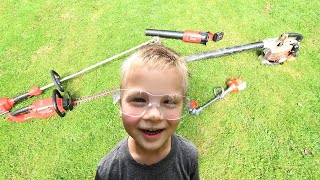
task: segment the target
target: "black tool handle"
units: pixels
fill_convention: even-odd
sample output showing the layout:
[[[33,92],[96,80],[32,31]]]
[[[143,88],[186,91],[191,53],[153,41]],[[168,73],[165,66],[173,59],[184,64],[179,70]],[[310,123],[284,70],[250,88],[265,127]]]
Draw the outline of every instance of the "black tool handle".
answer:
[[[148,36],[158,36],[162,38],[180,39],[182,40],[183,38],[184,32],[180,31],[176,31],[162,30],[150,29],[146,29],[145,31],[145,35]]]
[[[60,78],[61,80],[60,76],[56,71],[52,70],[51,69],[50,73],[52,80],[55,85],[59,90],[59,91],[64,92],[64,89],[61,83]]]
[[[24,93],[18,96],[13,98],[15,103],[16,103],[28,98],[29,97],[29,93],[27,92],[28,93]]]
[[[303,36],[301,34],[297,33],[288,33],[288,37],[296,37],[296,40],[299,42],[301,42],[303,38]]]
[[[64,117],[65,116],[65,112],[61,112],[59,109],[59,107],[57,103],[57,99],[56,95],[57,96],[62,99],[63,97],[59,92],[57,89],[55,89],[52,94],[52,100],[53,106],[56,112],[60,117]]]
[[[20,109],[19,109],[11,113],[12,116],[15,116],[19,114],[22,114],[30,110],[30,107],[25,107]]]

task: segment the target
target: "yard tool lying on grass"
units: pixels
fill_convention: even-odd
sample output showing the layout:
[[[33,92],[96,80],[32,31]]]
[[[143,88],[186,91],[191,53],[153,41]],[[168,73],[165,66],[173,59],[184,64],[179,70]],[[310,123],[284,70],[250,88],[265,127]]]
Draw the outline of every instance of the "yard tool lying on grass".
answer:
[[[271,38],[261,41],[243,45],[236,46],[214,50],[185,57],[185,60],[188,62],[218,57],[236,53],[244,51],[262,48],[264,53],[259,58],[263,64],[267,65],[271,65],[282,64],[286,61],[292,60],[297,57],[297,52],[299,49],[299,45],[303,38],[302,34],[296,33],[286,33],[277,38]],[[177,31],[146,29],[145,35],[150,36],[157,36],[162,38],[181,39],[186,42],[206,44],[211,40],[215,41],[219,41],[223,38],[224,34],[223,32],[212,33],[208,32],[188,31],[183,32]]]
[[[195,100],[191,100],[188,104],[188,112],[193,115],[199,115],[202,110],[207,107],[214,102],[218,100],[223,99],[226,94],[232,92],[236,93],[246,88],[246,82],[238,78],[229,78],[226,83],[228,86],[228,87],[225,91],[222,86],[217,86],[213,88],[214,98],[213,98],[208,102],[205,104],[201,106],[198,106],[198,104]],[[220,92],[220,94],[217,93]]]
[[[263,54],[259,58],[264,65],[271,65],[282,64],[286,61],[292,60],[297,57],[297,52],[299,49],[299,45],[303,38],[302,34],[296,33],[289,33],[281,35],[279,38],[272,38],[261,41],[248,44],[219,49],[202,53],[196,54],[184,58],[188,62],[212,58],[223,56],[244,51],[256,49],[261,48],[263,49]]]
[[[185,42],[194,43],[198,43],[206,45],[209,41],[213,41],[215,42],[219,41],[223,38],[224,34],[223,32],[218,32],[214,33],[208,32],[204,32],[189,30],[183,32],[181,31],[160,30],[152,29],[146,29],[145,34],[145,35],[150,36],[157,36],[161,38],[180,39],[184,41]]]
[[[149,44],[158,42],[160,38],[156,37],[146,42],[132,48],[114,56],[107,59],[91,66],[82,70],[78,72],[61,79],[59,75],[55,71],[51,70],[51,75],[53,82],[40,88],[40,87],[36,86],[29,90],[29,92],[24,93],[16,97],[12,98],[0,98],[0,115],[2,115],[8,113],[15,104],[16,103],[28,98],[42,94],[43,90],[44,90],[53,86],[56,85],[62,93],[64,90],[62,86],[61,87],[61,82],[72,78],[90,70],[100,66],[108,62],[131,52],[141,47]]]
[[[75,100],[74,101],[68,92],[68,98],[65,98],[61,95],[59,91],[55,89],[52,94],[52,98],[46,98],[35,101],[32,105],[25,107],[13,112],[8,114],[8,121],[23,122],[36,118],[44,119],[58,114],[60,117],[64,117],[67,110],[72,110],[74,105],[78,105],[80,103],[93,100],[113,93],[114,91],[115,90],[110,90],[91,96]]]

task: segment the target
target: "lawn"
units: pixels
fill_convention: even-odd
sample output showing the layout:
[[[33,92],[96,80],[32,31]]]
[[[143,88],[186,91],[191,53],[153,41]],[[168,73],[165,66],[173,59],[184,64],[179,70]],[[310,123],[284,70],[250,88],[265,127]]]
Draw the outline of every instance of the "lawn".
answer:
[[[188,96],[203,104],[213,97],[212,88],[218,85],[226,87],[225,81],[230,77],[239,77],[247,82],[247,88],[239,93],[226,95],[225,99],[216,102],[207,108],[198,116],[187,116],[181,120],[177,133],[192,141],[197,147],[199,154],[199,169],[201,179],[320,179],[320,65],[319,61],[320,27],[320,2],[315,0],[307,1],[271,0],[195,1],[152,0],[112,1],[31,1],[25,0],[19,1],[5,0],[0,2],[0,97],[14,97],[27,91],[34,86],[43,86],[51,83],[50,70],[54,69],[63,77],[67,76],[147,41],[152,38],[144,36],[145,29],[150,28],[181,31],[188,30],[196,30],[216,32],[222,30],[225,34],[222,41],[206,45],[185,43],[179,40],[161,39],[164,45],[173,49],[183,56],[187,56],[216,49],[251,43],[278,36],[286,32],[299,32],[305,37],[301,43],[298,58],[283,65],[273,66],[263,66],[256,56],[260,52],[256,50],[243,52],[227,56],[188,63],[190,76]],[[112,96],[105,97],[78,105],[63,118],[56,116],[45,120],[35,119],[22,123],[8,122],[5,115],[0,116],[0,179],[93,179],[98,163],[126,134],[117,110],[112,104]],[[77,99],[115,88],[119,86],[119,68],[126,55],[63,83],[64,87]],[[54,88],[49,88],[42,95],[27,100],[16,105],[13,110],[26,106],[41,98],[50,97]]]

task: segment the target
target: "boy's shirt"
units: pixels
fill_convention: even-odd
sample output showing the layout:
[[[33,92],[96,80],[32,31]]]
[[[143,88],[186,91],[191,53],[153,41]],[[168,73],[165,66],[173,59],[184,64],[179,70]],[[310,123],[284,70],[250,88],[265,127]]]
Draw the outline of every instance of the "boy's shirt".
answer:
[[[128,138],[123,139],[114,149],[103,158],[99,164],[95,179],[118,179],[125,180],[140,179],[138,180],[147,179],[184,179],[182,180],[192,179],[199,180],[198,165],[198,155],[197,151],[195,147],[191,142],[184,138],[176,134],[172,134],[172,147],[168,155],[164,159],[157,163],[152,165],[144,165],[135,161],[132,157],[129,152],[128,145]]]

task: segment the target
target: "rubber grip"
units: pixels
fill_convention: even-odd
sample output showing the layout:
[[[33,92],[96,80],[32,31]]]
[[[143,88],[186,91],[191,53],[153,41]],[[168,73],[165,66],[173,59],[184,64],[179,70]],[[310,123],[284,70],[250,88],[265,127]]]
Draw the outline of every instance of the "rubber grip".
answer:
[[[296,37],[296,40],[299,42],[301,42],[303,38],[303,36],[301,34],[297,33],[288,33],[288,37]]]
[[[15,116],[19,114],[22,114],[30,110],[30,108],[29,107],[26,107],[19,109],[11,113],[12,116]]]
[[[27,93],[23,93],[25,94],[22,94],[14,98],[13,98],[15,103],[19,102],[29,97],[29,94]]]
[[[180,39],[182,40],[183,38],[184,33],[179,31],[175,31],[163,30],[150,29],[146,29],[145,31],[145,35],[148,36],[158,36],[163,38]]]

